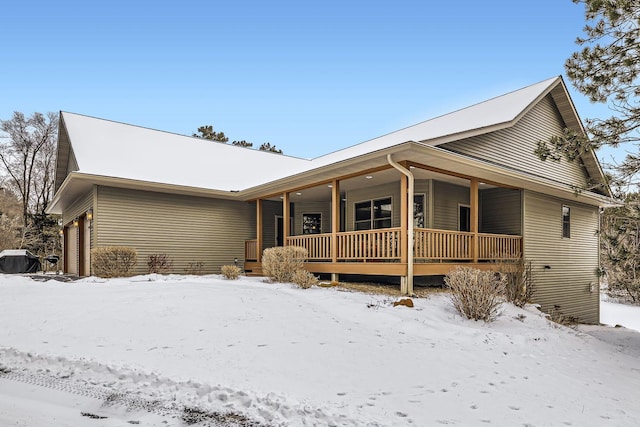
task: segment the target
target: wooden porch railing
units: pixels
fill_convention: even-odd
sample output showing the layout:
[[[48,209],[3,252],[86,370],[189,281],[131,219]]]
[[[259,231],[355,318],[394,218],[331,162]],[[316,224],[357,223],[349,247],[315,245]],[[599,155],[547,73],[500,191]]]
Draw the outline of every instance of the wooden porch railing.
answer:
[[[414,258],[422,260],[469,260],[473,259],[472,246],[473,233],[465,232],[430,229],[414,229]]]
[[[257,239],[252,239],[254,240],[245,240],[245,260],[250,261],[257,261],[258,257],[258,254]]]
[[[384,260],[400,258],[400,249],[399,244],[400,228],[382,229],[337,233],[338,247],[337,260],[365,260],[369,259]],[[303,247],[308,250],[308,258],[311,261],[332,259],[331,246],[332,234],[320,234],[291,236],[287,238],[287,245]]]
[[[337,233],[337,261],[400,260],[400,228],[380,229]],[[414,260],[459,261],[473,261],[473,246],[474,233],[447,230],[425,229],[414,229]],[[522,236],[478,233],[478,261],[520,259],[522,255]],[[327,261],[332,259],[332,233],[291,236],[287,237],[287,245],[307,248],[309,261]],[[257,240],[246,240],[245,245],[245,259],[251,261],[257,260]]]
[[[308,259],[312,261],[319,260],[331,260],[332,256],[331,251],[331,234],[308,234],[306,235],[290,236],[286,239],[289,246],[296,246],[305,248],[308,252]]]
[[[478,235],[479,241],[479,249],[478,260],[496,260],[519,259],[522,257],[522,236],[494,234],[481,233]]]
[[[400,258],[400,228],[388,228],[386,229],[381,229],[347,232],[342,232],[337,234],[338,246],[337,260],[356,260],[360,259],[393,260]]]

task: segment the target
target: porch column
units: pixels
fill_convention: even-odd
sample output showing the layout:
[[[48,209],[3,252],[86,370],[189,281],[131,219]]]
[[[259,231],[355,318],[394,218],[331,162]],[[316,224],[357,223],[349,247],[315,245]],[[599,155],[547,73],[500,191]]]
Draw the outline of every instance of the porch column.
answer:
[[[331,251],[332,263],[337,263],[338,251],[338,238],[337,234],[339,230],[340,222],[340,196],[339,181],[335,178],[332,183],[332,222]],[[338,281],[339,277],[337,273],[332,273],[332,281]]]
[[[262,210],[263,206],[262,199],[256,199],[256,229],[257,263],[261,262],[262,249],[263,241],[263,227]]]
[[[283,194],[283,246],[287,246],[288,244],[287,240],[290,234],[290,197],[288,191]]]
[[[402,162],[402,165],[395,162],[388,153],[387,158],[388,163],[402,174],[401,181],[401,213],[400,258],[402,262],[406,262],[405,276],[401,276],[401,293],[409,295],[413,295],[414,253],[414,230],[413,226],[414,216],[414,206],[413,202],[414,196],[414,177],[407,162]]]
[[[479,202],[478,179],[470,179],[470,230],[473,234],[472,241],[472,250],[473,262],[478,262],[479,248],[479,240],[478,236],[479,224]]]

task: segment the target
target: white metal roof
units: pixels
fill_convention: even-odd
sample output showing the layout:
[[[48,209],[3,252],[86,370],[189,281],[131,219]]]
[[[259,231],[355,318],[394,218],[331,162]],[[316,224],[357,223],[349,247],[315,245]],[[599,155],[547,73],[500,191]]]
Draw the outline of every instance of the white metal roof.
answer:
[[[66,112],[61,113],[68,137],[67,150],[72,149],[79,171],[67,177],[67,180],[98,180],[102,178],[137,181],[139,186],[145,183],[188,188],[193,190],[221,194],[261,192],[288,178],[341,167],[349,159],[366,159],[378,151],[393,149],[411,141],[432,146],[512,126],[539,100],[563,83],[561,77],[555,77],[524,88],[365,142],[310,160],[229,145]],[[591,175],[602,175],[599,166],[590,168]],[[563,102],[572,104],[565,91],[560,91]],[[573,116],[565,118],[580,124],[575,112],[572,108]],[[52,204],[56,210],[61,195],[57,194]],[[59,165],[58,175],[70,172]],[[595,155],[591,154],[596,165]]]
[[[453,139],[458,139],[467,132],[480,130],[491,131],[493,127],[503,124],[508,125],[519,117],[535,101],[554,86],[561,81],[560,77],[555,77],[521,89],[420,123],[356,145],[313,159],[314,166],[328,164],[376,151],[409,141],[422,142],[429,141],[429,145],[437,145],[451,141],[442,139],[448,136],[457,136]]]
[[[62,117],[80,173],[128,179],[226,191],[236,191],[278,178],[285,174],[307,168],[310,161],[303,159],[200,139],[66,112],[61,112]]]

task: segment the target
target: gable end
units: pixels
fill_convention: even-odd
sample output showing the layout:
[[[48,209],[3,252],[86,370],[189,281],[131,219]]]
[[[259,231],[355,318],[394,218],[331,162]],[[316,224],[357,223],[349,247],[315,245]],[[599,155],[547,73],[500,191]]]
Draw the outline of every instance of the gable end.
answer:
[[[588,184],[589,176],[582,161],[570,162],[564,161],[540,160],[535,153],[538,141],[546,140],[555,135],[561,135],[563,130],[567,125],[554,100],[552,95],[548,94],[534,106],[516,123],[508,128],[440,145],[444,149],[461,154],[491,162],[517,171],[582,188]]]

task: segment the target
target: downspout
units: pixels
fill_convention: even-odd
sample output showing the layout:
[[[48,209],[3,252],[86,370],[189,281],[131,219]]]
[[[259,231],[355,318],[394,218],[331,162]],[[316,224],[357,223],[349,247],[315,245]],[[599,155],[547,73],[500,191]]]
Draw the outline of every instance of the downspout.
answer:
[[[408,178],[407,229],[407,267],[406,292],[409,296],[413,294],[413,282],[414,260],[414,177],[411,171],[397,163],[391,158],[391,154],[387,154],[388,163]]]

